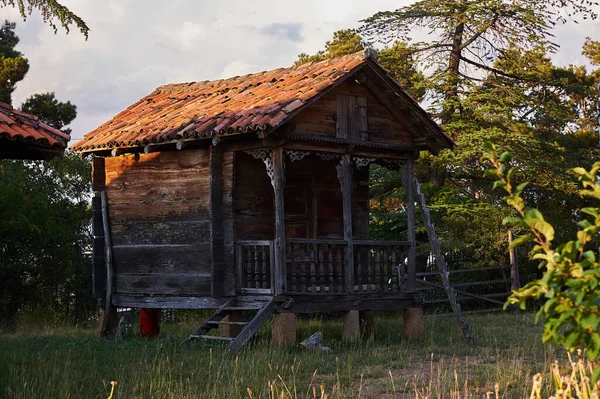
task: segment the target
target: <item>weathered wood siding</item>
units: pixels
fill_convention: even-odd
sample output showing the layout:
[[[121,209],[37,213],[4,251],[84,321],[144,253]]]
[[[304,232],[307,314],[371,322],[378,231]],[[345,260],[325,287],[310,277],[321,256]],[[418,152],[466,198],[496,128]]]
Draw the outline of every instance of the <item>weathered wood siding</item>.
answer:
[[[290,123],[295,125],[295,130],[293,134],[302,135],[314,135],[335,138],[338,134],[336,128],[340,126],[337,115],[342,113],[342,107],[356,105],[359,112],[364,108],[366,98],[367,116],[367,133],[364,132],[364,127],[359,125],[352,128],[349,138],[357,140],[367,140],[372,142],[406,146],[414,145],[411,135],[402,123],[396,119],[384,105],[364,86],[351,79],[349,79],[322,97],[292,119]],[[365,118],[361,116],[357,120],[362,122]],[[345,118],[348,114],[341,115]],[[350,100],[347,96],[351,96]]]
[[[209,200],[210,158],[209,150],[195,150],[132,155],[106,158],[106,189],[108,197],[113,246],[115,277],[115,294],[194,296],[211,295],[210,216]],[[231,173],[225,167],[222,174]]]

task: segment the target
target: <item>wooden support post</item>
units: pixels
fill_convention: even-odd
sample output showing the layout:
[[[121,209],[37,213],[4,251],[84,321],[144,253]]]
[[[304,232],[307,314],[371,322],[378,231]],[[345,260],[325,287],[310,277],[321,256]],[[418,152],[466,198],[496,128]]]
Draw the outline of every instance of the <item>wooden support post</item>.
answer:
[[[237,324],[220,324],[219,327],[219,334],[221,337],[236,338],[241,332],[245,325]],[[230,314],[224,317],[221,321],[228,323],[237,323],[244,322],[244,315],[243,311],[230,311]]]
[[[361,334],[360,325],[359,310],[352,310],[344,313],[343,326],[343,330],[342,334],[343,340],[348,341],[355,341],[359,339]]]
[[[404,332],[405,336],[413,338],[418,336],[422,333],[424,329],[423,308],[409,308],[404,311],[403,317],[404,325]]]
[[[274,316],[272,330],[272,344],[276,346],[285,345],[294,345],[296,342],[296,315],[293,313],[276,313]]]
[[[285,232],[284,191],[285,181],[284,158],[283,149],[279,147],[271,151],[272,176],[271,177],[274,190],[275,214],[275,246],[274,250],[275,258],[275,276],[274,281],[275,285],[274,290],[276,294],[281,294],[285,293],[287,288],[286,269],[286,251]],[[269,172],[268,165],[266,170]]]
[[[221,297],[225,295],[225,253],[224,230],[223,188],[223,156],[222,147],[210,147],[210,217],[211,221],[210,240],[212,267],[212,297]]]
[[[352,166],[352,162],[350,154],[346,154],[342,156],[341,163],[338,167],[338,178],[340,181],[343,199],[343,215],[344,239],[347,243],[347,247],[345,259],[345,291],[349,293],[354,292],[354,258],[353,235],[352,202],[352,177],[353,171]]]
[[[111,240],[109,219],[108,210],[108,202],[106,192],[102,190],[101,195],[101,202],[103,226],[104,233],[105,249],[106,275],[106,297],[101,337],[105,338],[111,335],[115,332],[112,328],[116,320],[112,320],[113,314],[116,319],[116,311],[112,303],[113,285],[114,281],[113,270],[112,245]]]
[[[520,288],[520,279],[518,265],[518,255],[516,247],[509,250],[511,273],[510,271],[511,283],[511,290],[516,290]],[[508,235],[508,240],[510,246],[513,240],[513,234],[511,230],[509,230]]]
[[[407,201],[408,213],[407,240],[411,243],[408,252],[408,272],[407,287],[409,291],[414,291],[416,288],[416,244],[415,221],[415,210],[414,187],[413,183],[414,175],[414,163],[412,159],[407,161],[405,170],[406,175],[404,180],[407,182],[405,186]]]

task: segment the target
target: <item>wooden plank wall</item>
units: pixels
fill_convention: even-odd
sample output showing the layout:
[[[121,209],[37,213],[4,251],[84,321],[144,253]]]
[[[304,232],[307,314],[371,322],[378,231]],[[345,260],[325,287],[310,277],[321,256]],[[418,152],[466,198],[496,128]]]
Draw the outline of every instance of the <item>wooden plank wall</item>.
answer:
[[[210,219],[209,204],[209,150],[199,149],[186,151],[128,155],[106,158],[106,185],[112,234],[115,275],[115,294],[192,296],[211,295]]]
[[[243,152],[235,152],[235,187],[234,191],[235,221],[235,240],[273,240],[275,232],[273,187],[267,174],[264,163]]]
[[[349,100],[345,96],[353,96],[367,99],[368,117],[368,140],[372,142],[397,145],[413,145],[412,137],[408,131],[366,87],[353,80],[348,80],[340,85],[304,110],[292,119],[290,123],[295,125],[294,134],[305,135],[318,135],[335,138],[339,99]],[[363,100],[357,99],[361,104]],[[363,130],[358,126],[357,129]]]

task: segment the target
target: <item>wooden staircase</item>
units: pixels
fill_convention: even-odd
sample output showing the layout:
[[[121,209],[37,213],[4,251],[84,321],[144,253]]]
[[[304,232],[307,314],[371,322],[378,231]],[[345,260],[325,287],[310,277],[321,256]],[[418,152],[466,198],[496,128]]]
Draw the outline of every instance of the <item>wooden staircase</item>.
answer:
[[[236,297],[231,299],[220,308],[193,333],[185,341],[198,340],[207,340],[229,341],[229,351],[235,352],[239,351],[254,335],[260,328],[273,314],[277,307],[277,303],[270,297]],[[225,337],[207,334],[212,330],[217,329],[222,325],[237,326],[244,326],[236,337]],[[223,321],[226,317],[239,312],[243,313],[245,317],[246,321]]]

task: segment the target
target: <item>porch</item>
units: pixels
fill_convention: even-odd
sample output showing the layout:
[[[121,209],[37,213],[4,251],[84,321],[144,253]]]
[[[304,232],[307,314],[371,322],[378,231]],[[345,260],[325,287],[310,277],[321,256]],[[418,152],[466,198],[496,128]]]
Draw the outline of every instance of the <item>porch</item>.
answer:
[[[234,170],[235,236],[233,253],[236,295],[266,295],[295,298],[308,301],[310,297],[330,298],[334,301],[350,300],[407,298],[413,300],[417,297],[415,269],[415,209],[412,183],[406,185],[406,203],[407,223],[405,236],[399,236],[400,240],[388,241],[369,240],[369,164],[376,163],[400,171],[404,183],[413,178],[414,168],[411,153],[395,153],[396,157],[338,152],[347,149],[333,146],[328,150],[297,146],[293,148],[277,147],[243,151],[237,154]],[[388,305],[386,309],[397,308]]]

